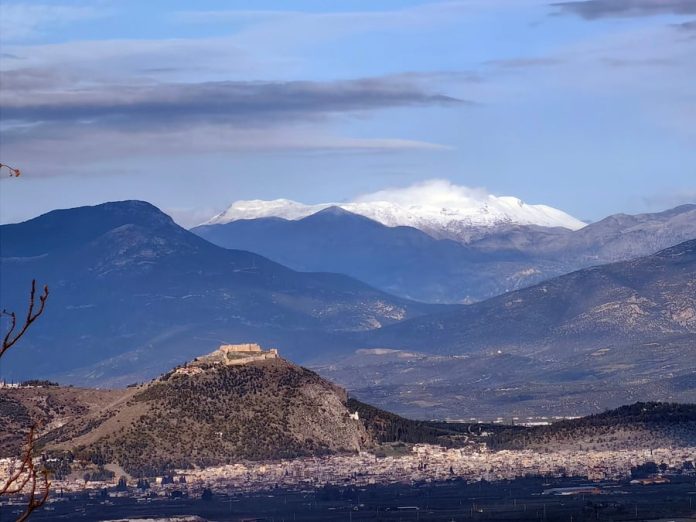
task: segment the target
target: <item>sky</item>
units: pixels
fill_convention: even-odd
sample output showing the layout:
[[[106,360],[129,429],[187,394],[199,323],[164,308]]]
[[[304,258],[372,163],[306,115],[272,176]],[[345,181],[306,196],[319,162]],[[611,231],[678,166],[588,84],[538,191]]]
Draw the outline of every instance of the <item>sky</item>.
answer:
[[[286,198],[308,203],[349,201],[368,193],[440,178],[459,186],[557,207],[583,220],[596,220],[610,214],[657,211],[696,200],[696,0],[589,0],[558,2],[531,0],[394,1],[249,1],[109,0],[40,2],[4,0],[0,3],[0,162],[22,169],[21,178],[10,178],[4,170],[0,182],[0,222],[17,222],[53,209],[125,199],[142,199],[154,203],[187,227],[204,221],[237,200]]]

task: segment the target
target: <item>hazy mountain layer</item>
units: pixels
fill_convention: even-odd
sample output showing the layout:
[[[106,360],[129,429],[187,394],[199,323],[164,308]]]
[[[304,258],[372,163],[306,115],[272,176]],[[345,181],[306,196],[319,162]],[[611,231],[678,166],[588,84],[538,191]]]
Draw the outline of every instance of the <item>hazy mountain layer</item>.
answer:
[[[469,353],[485,350],[504,350],[522,354],[546,352],[548,357],[570,357],[574,352],[604,347],[608,343],[620,343],[696,333],[696,240],[691,240],[643,258],[580,270],[539,284],[449,312],[431,315],[374,331],[365,337],[370,344],[386,347],[418,349],[438,353]]]
[[[696,239],[643,258],[586,269],[448,313],[426,316],[362,335],[363,350],[348,358],[315,367],[319,372],[347,387],[363,400],[395,412],[421,418],[467,418],[471,416],[494,418],[498,415],[582,415],[637,400],[696,401]]]
[[[22,341],[21,349],[11,350],[3,360],[3,377],[16,379],[55,376],[71,382],[91,382],[102,386],[115,383],[125,384],[161,373],[164,369],[208,350],[211,344],[255,340],[278,347],[296,358],[342,350],[343,346],[335,334],[375,328],[434,310],[429,306],[393,297],[343,275],[295,272],[256,254],[220,248],[177,226],[169,217],[147,203],[130,201],[52,212],[24,223],[0,226],[2,285],[0,296],[3,307],[24,313],[31,278],[49,285],[51,292],[46,312]]]
[[[293,220],[274,218],[234,220],[226,224],[207,225],[194,228],[193,232],[218,245],[229,248],[240,248],[256,252],[297,270],[327,271],[347,274],[393,294],[428,302],[448,303],[477,301],[527,286],[580,268],[647,255],[689,239],[696,238],[696,206],[691,205],[660,213],[634,216],[616,215],[576,231],[563,228],[511,225],[487,228],[482,239],[465,244],[448,240],[439,240],[413,227],[389,227],[338,207],[330,207],[302,219]]]

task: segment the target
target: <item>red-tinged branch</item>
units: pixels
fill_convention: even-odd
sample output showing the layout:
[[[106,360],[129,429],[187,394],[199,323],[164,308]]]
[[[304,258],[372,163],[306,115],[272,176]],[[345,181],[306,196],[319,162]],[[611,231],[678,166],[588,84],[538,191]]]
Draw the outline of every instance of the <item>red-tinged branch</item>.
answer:
[[[18,494],[28,491],[28,500],[24,511],[16,521],[21,522],[28,520],[32,513],[44,505],[48,497],[50,489],[50,483],[48,477],[48,471],[43,465],[39,471],[36,467],[34,461],[34,453],[36,437],[36,427],[32,426],[29,431],[26,448],[20,459],[16,469],[10,471],[10,475],[5,483],[0,483],[0,496]],[[42,293],[37,298],[36,287],[36,280],[32,280],[28,309],[24,320],[20,327],[17,322],[17,314],[3,309],[0,315],[9,317],[9,328],[3,339],[0,354],[0,358],[21,339],[28,329],[43,314],[49,293],[48,287],[44,286]],[[15,176],[20,175],[17,170]]]
[[[21,175],[21,171],[19,169],[9,166],[10,165],[0,163],[0,171],[2,168],[6,168],[9,172],[10,177],[18,177]]]
[[[27,445],[17,469],[12,473],[7,481],[0,489],[0,496],[16,494],[20,494],[27,488],[29,497],[25,510],[16,521],[23,522],[29,519],[32,512],[44,505],[49,495],[50,487],[50,482],[48,478],[48,470],[44,468],[37,470],[34,461],[34,449],[36,438],[36,428],[31,426],[27,439]]]
[[[17,317],[15,312],[9,312],[3,309],[0,313],[10,318],[10,326],[3,340],[2,347],[0,350],[0,357],[2,357],[26,332],[31,325],[44,311],[49,292],[48,286],[44,286],[43,291],[39,297],[38,309],[36,302],[36,280],[32,281],[28,310],[23,324],[19,330],[15,332],[17,325]]]

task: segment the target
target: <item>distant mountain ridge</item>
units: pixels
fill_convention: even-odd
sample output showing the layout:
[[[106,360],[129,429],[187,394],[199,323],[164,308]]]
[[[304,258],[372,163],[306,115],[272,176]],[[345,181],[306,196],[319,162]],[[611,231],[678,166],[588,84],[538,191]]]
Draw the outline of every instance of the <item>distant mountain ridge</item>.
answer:
[[[332,272],[349,274],[385,291],[418,300],[451,302],[454,295],[461,296],[461,300],[480,297],[482,292],[471,283],[490,274],[495,255],[480,254],[464,245],[448,240],[438,240],[412,227],[387,227],[366,217],[351,213],[339,207],[329,207],[305,218],[292,221],[276,218],[235,221],[227,224],[196,227],[191,231],[215,244],[228,248],[237,245],[252,251],[259,252],[297,270],[315,271],[320,266]],[[489,286],[485,292],[496,293],[501,286],[489,279],[477,284]]]
[[[47,312],[23,340],[23,346],[3,358],[2,377],[17,380],[37,378],[103,386],[123,385],[147,379],[206,350],[212,344],[255,342],[278,347],[291,358],[307,364],[376,405],[421,418],[461,416],[462,412],[485,416],[494,410],[527,415],[549,410],[571,415],[639,400],[696,400],[696,294],[695,239],[648,256],[584,269],[471,305],[428,305],[396,297],[340,274],[297,272],[252,252],[221,248],[179,227],[153,206],[143,202],[118,202],[54,212],[24,223],[0,227],[2,283],[0,297],[4,308],[24,311],[30,279],[49,284],[51,291]],[[295,245],[317,255],[325,251],[347,267],[364,258],[381,272],[415,279],[425,286],[436,271],[470,270],[537,261],[529,255],[500,248],[493,255],[482,248],[434,238],[411,227],[390,228],[342,209],[332,208],[295,222],[272,219],[249,222],[255,227],[282,227],[276,234],[279,247],[286,248],[298,236],[284,226],[303,227],[308,242]],[[689,230],[691,209],[687,207],[656,217],[610,219],[605,224],[620,238],[629,233],[662,241]],[[462,248],[469,256],[467,264],[456,266]],[[250,237],[264,235],[252,228]],[[552,229],[534,230],[543,235]]]
[[[420,418],[505,415],[538,415],[541,410],[566,415],[583,415],[636,400],[696,402],[696,240],[691,240],[642,258],[584,269],[452,311],[425,316],[359,335],[361,351],[350,357],[313,366],[317,371],[351,390],[358,398],[397,413]]]
[[[237,201],[224,211],[202,225],[224,224],[238,220],[276,217],[292,220],[300,219],[330,207],[339,207],[352,213],[364,216],[390,227],[409,226],[423,231],[437,238],[444,238],[466,241],[481,234],[478,229],[489,229],[506,225],[535,225],[547,227],[563,227],[574,231],[581,228],[586,224],[562,211],[545,205],[530,205],[514,197],[501,197],[457,186],[443,180],[431,180],[411,187],[377,192],[348,203],[328,203],[308,205],[285,199]]]
[[[32,329],[21,350],[11,351],[3,361],[3,377],[18,379],[49,375],[74,382],[116,383],[125,384],[159,372],[201,351],[212,342],[243,342],[253,338],[278,347],[299,360],[308,354],[342,349],[342,332],[373,328],[436,309],[430,306],[394,297],[340,274],[296,272],[258,255],[246,251],[222,249],[181,228],[157,208],[145,202],[129,201],[52,212],[26,222],[0,227],[2,283],[0,295],[4,309],[25,310],[29,285],[33,277],[52,288],[45,316]]]
[[[403,322],[368,334],[371,343],[386,347],[427,348],[440,353],[460,353],[489,348],[514,347],[518,353],[528,346],[530,350],[551,349],[557,344],[567,346],[572,341],[585,344],[585,350],[610,342],[685,334],[696,334],[696,239],[669,248],[652,255],[632,260],[587,268],[450,312],[430,315]]]
[[[236,220],[225,224],[198,226],[193,232],[220,246],[254,251],[295,269],[346,273],[390,293],[426,302],[455,303],[478,301],[589,266],[639,257],[696,237],[696,205],[685,205],[664,212],[631,216],[617,214],[573,232],[567,229],[517,225],[501,226],[488,230],[486,236],[466,244],[446,239],[437,239],[413,227],[390,227],[340,207],[328,207],[304,218],[290,220],[274,217]]]

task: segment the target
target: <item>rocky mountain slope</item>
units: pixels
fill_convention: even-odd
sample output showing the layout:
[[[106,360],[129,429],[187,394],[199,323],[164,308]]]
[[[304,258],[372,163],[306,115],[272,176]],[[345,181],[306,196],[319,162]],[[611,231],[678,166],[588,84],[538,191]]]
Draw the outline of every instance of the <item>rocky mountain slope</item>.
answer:
[[[129,393],[129,390],[119,389],[107,390],[66,387],[38,383],[38,384],[19,387],[0,387],[0,457],[18,455],[26,439],[29,427],[35,422],[43,432],[50,432],[78,419],[96,414]]]
[[[303,219],[291,220],[272,218],[234,221],[224,225],[212,225],[197,227],[191,231],[215,244],[229,248],[236,247],[258,252],[294,269],[313,271],[320,267],[328,271],[348,274],[383,290],[414,299],[435,302],[445,302],[479,300],[482,296],[497,295],[518,286],[522,280],[539,275],[538,271],[529,272],[529,261],[500,256],[494,253],[481,253],[465,245],[449,240],[438,240],[413,227],[388,227],[370,219],[344,210],[338,207],[330,207]]]
[[[691,240],[643,258],[584,269],[539,284],[449,312],[431,315],[407,321],[372,332],[365,337],[370,343],[383,347],[409,348],[439,353],[468,353],[484,350],[513,350],[517,353],[538,353],[543,350],[549,355],[569,357],[577,350],[592,350],[613,343],[696,333],[696,240]]]
[[[202,351],[213,342],[258,340],[277,346],[295,358],[341,348],[341,333],[375,328],[434,310],[431,306],[393,297],[346,276],[322,273],[299,273],[253,253],[220,248],[177,226],[169,217],[145,202],[129,201],[52,212],[23,223],[0,226],[1,278],[0,299],[5,309],[24,311],[30,282],[34,278],[52,289],[46,312],[23,340],[22,349],[9,352],[3,360],[3,378],[14,379],[45,377],[77,383],[124,384],[152,376]]]
[[[696,443],[696,404],[686,404],[648,402],[637,402],[590,416],[557,422],[546,426],[539,426],[524,430],[500,430],[494,433],[488,444],[494,449],[524,449],[545,452],[551,452],[560,450],[571,451],[614,451],[624,449],[666,447],[693,447]]]
[[[592,265],[624,260],[647,255],[688,240],[696,239],[696,204],[689,204],[654,213],[632,215],[620,214],[612,215],[572,232],[558,228],[532,227],[513,226],[501,229],[471,244],[477,251],[503,253],[520,253],[530,257],[557,261],[566,266],[572,266],[576,269]]]
[[[314,366],[319,372],[347,387],[360,399],[399,413],[421,418],[454,418],[539,415],[544,414],[582,415],[640,400],[696,402],[696,239],[643,258],[586,269],[448,313],[426,316],[362,335],[362,350],[350,357]]]
[[[696,237],[696,205],[686,205],[665,212],[632,216],[616,215],[578,230],[524,225],[501,225],[486,229],[484,237],[465,243],[433,237],[416,228],[401,226],[391,227],[335,206],[299,219],[268,217],[252,219],[236,219],[225,224],[213,224],[196,227],[192,231],[217,245],[254,251],[295,269],[344,273],[357,278],[390,293],[427,302],[464,303],[485,299],[585,267],[643,256]]]

